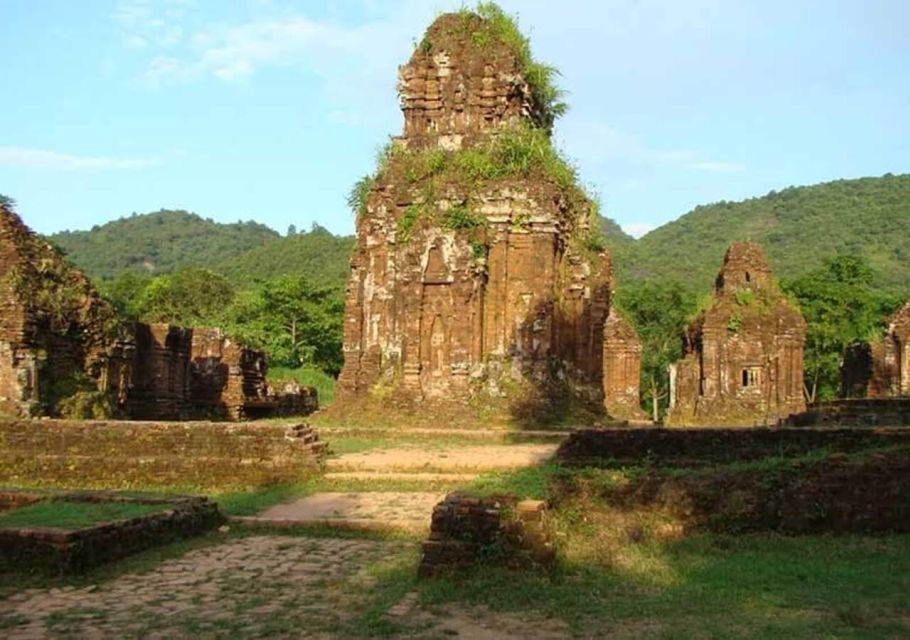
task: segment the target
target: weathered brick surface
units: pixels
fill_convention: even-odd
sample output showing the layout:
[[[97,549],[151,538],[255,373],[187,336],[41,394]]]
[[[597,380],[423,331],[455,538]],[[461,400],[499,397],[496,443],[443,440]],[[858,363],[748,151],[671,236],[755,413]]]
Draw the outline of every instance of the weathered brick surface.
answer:
[[[872,341],[853,345],[846,352],[841,371],[842,380],[841,393],[844,398],[889,398],[903,396],[910,396],[910,302],[908,302],[891,317],[887,330],[884,336]]]
[[[0,528],[0,564],[7,568],[41,569],[53,573],[70,573],[84,570],[154,546],[197,535],[218,526],[224,520],[216,505],[203,497],[134,498],[102,494],[80,493],[56,496],[55,499],[73,502],[102,502],[111,501],[161,505],[161,511],[137,517],[70,530],[47,527]]]
[[[0,421],[0,485],[95,486],[109,488],[157,486],[232,487],[253,487],[273,483],[299,481],[315,470],[325,447],[308,425],[283,426],[264,423],[215,423],[195,422],[173,423],[64,421]]]
[[[717,428],[683,429],[650,428],[646,429],[587,429],[575,431],[558,449],[557,458],[561,464],[572,466],[617,466],[640,465],[700,466],[757,460],[778,456],[797,456],[820,450],[843,452],[853,452],[871,448],[910,445],[910,431],[899,429],[813,429],[803,428],[781,429],[727,429]]]
[[[782,462],[771,469],[761,468],[749,469],[716,467],[681,474],[655,468],[622,484],[590,486],[584,476],[567,474],[556,479],[558,500],[571,500],[576,496],[596,497],[621,510],[643,509],[666,513],[690,530],[708,530],[732,533],[769,530],[790,534],[813,534],[829,532],[909,532],[910,525],[910,447],[905,445],[874,452],[837,453],[820,460]]]
[[[748,426],[775,424],[778,420],[805,409],[803,389],[803,358],[806,324],[800,313],[779,291],[761,248],[753,243],[733,243],[726,253],[723,266],[717,278],[713,304],[692,323],[686,336],[683,360],[671,367],[671,404],[667,422],[672,425],[715,425]]]
[[[469,180],[428,178],[412,179],[400,156],[393,154],[369,192],[357,224],[357,243],[347,287],[344,332],[344,366],[337,385],[341,404],[375,393],[403,405],[426,407],[439,400],[460,402],[475,396],[516,399],[537,393],[552,407],[553,384],[562,385],[556,395],[563,402],[568,395],[599,407],[605,391],[619,390],[616,407],[626,407],[626,398],[637,391],[638,379],[623,368],[611,370],[612,380],[604,386],[604,352],[634,360],[635,349],[622,350],[617,336],[612,348],[604,345],[604,326],[610,307],[613,272],[608,252],[596,253],[581,242],[593,224],[592,205],[582,196],[569,198],[554,178]],[[446,152],[480,148],[505,128],[519,123],[547,127],[514,51],[498,42],[478,47],[470,35],[480,17],[448,14],[437,19],[400,73],[399,91],[405,120],[403,136],[396,141],[398,149]],[[468,210],[477,222],[470,230],[447,228],[440,220],[456,207]],[[421,210],[422,215],[405,234],[399,222]],[[622,340],[633,340],[635,335],[625,332]]]
[[[0,414],[16,416],[48,415],[78,418],[119,416],[145,420],[175,420],[195,418],[245,419],[278,415],[304,415],[317,409],[316,392],[312,387],[271,390],[267,386],[265,355],[232,341],[219,329],[190,329],[164,324],[124,323],[80,271],[68,264],[60,253],[30,231],[16,214],[0,205]]]
[[[531,500],[520,501],[512,496],[480,498],[453,492],[434,508],[429,539],[423,543],[423,555],[418,575],[428,577],[468,568],[481,564],[504,563],[514,567],[547,566],[555,560],[555,551],[544,502]]]

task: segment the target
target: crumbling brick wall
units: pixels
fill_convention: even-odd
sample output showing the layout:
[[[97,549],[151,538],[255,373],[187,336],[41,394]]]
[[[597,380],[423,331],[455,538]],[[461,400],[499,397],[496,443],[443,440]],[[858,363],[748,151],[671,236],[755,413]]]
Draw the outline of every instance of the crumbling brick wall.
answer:
[[[648,419],[640,404],[640,386],[642,347],[634,328],[612,308],[604,325],[603,358],[603,382],[605,406],[609,415],[619,419],[643,421]]]
[[[166,324],[125,323],[93,287],[84,274],[67,263],[61,253],[36,236],[15,213],[0,205],[0,406],[0,414],[12,416],[48,415],[76,418],[126,417],[147,420],[178,420],[193,417],[214,417],[236,419],[316,410],[317,399],[314,388],[289,388],[273,393],[267,388],[265,355],[234,342],[217,329],[189,329]]]
[[[841,370],[841,395],[847,398],[888,398],[902,396],[910,396],[910,302],[908,302],[891,317],[885,335],[875,340],[851,345],[845,354]]]
[[[717,279],[712,306],[700,314],[688,329],[684,347],[684,359],[671,367],[671,404],[667,423],[674,425],[716,425],[747,426],[776,423],[780,419],[805,409],[803,389],[803,358],[806,324],[799,311],[780,293],[761,248],[753,243],[734,243],[729,248]]]
[[[107,489],[186,486],[210,488],[253,488],[271,484],[299,482],[315,472],[325,448],[315,431],[306,424],[282,425],[271,423],[83,421],[37,420],[0,421],[0,487],[42,483],[51,487],[98,487]]]
[[[34,234],[13,211],[0,204],[0,350],[0,412],[10,415],[34,415],[61,412],[68,401],[81,395],[87,396],[119,393],[119,352],[109,348],[117,342],[130,339],[123,333],[114,309],[100,297],[83,274],[69,265],[58,251]]]
[[[547,566],[555,561],[555,549],[547,517],[546,503],[535,500],[518,501],[514,496],[480,498],[460,493],[451,493],[434,508],[429,539],[422,544],[423,556],[418,572],[420,576],[430,577],[467,569],[482,564],[503,564],[514,567]]]

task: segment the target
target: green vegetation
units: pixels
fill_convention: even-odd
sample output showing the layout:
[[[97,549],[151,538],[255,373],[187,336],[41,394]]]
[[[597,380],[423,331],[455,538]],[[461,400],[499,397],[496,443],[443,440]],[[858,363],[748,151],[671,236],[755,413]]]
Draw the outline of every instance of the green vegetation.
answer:
[[[14,210],[16,203],[14,199],[10,197],[0,193],[0,207],[6,208],[10,210]]]
[[[740,202],[724,202],[698,207],[680,218],[651,232],[614,256],[623,284],[642,279],[677,282],[695,294],[709,290],[729,242],[749,240],[762,245],[777,276],[783,279],[799,277],[821,267],[827,258],[850,255],[864,258],[879,277],[878,286],[884,291],[905,296],[910,294],[910,194],[910,175],[886,175],[882,177],[842,180],[804,187],[793,187]]]
[[[494,2],[479,2],[474,9],[464,8],[457,13],[462,22],[460,32],[452,35],[465,38],[469,44],[480,49],[487,49],[498,46],[506,46],[517,59],[518,67],[531,91],[532,99],[537,109],[538,124],[549,134],[556,120],[567,112],[569,106],[562,100],[566,93],[559,88],[555,81],[559,73],[555,67],[541,63],[533,57],[529,40],[521,31],[516,18],[506,13]],[[419,46],[426,53],[431,53],[435,49],[443,48],[447,43],[433,41],[434,34],[428,34]]]
[[[349,260],[355,244],[354,238],[350,236],[336,236],[327,230],[314,224],[309,232],[293,234],[267,242],[238,256],[226,258],[208,267],[213,271],[224,276],[235,288],[244,289],[254,286],[257,281],[270,280],[289,275],[304,276],[314,285],[343,289],[349,270]]]
[[[225,311],[223,325],[228,333],[249,346],[265,350],[274,366],[299,367],[305,365],[318,368],[327,373],[337,376],[342,364],[341,340],[342,336],[343,302],[337,291],[326,287],[314,287],[304,276],[284,276],[265,282],[254,290],[243,294]]]
[[[315,366],[306,366],[298,368],[291,368],[279,366],[270,366],[268,373],[268,379],[271,384],[276,385],[286,381],[295,381],[302,385],[316,387],[320,405],[325,406],[331,404],[334,398],[335,378]]]
[[[840,384],[840,364],[847,346],[855,342],[873,339],[884,332],[887,316],[897,308],[902,300],[883,291],[877,284],[877,276],[865,260],[851,256],[838,256],[826,260],[824,266],[805,275],[785,283],[785,290],[796,299],[808,324],[805,354],[805,374],[806,396],[809,401],[834,399],[838,395]]]
[[[682,357],[682,335],[689,321],[696,311],[696,300],[677,283],[657,281],[634,282],[620,289],[617,298],[617,304],[624,317],[633,325],[642,343],[642,405],[649,410],[653,420],[657,421],[666,411],[669,401],[669,387],[668,366]]]
[[[133,518],[165,510],[168,505],[156,504],[142,504],[127,502],[74,502],[58,500],[45,500],[0,513],[0,528],[41,527],[54,527],[68,529],[76,529],[112,521]]]
[[[124,218],[93,228],[89,231],[67,231],[52,235],[49,239],[66,252],[73,261],[91,277],[97,280],[111,280],[123,271],[131,270],[147,274],[167,274],[186,267],[211,267],[233,256],[239,256],[251,249],[279,238],[279,234],[264,225],[252,222],[239,222],[235,224],[220,224],[185,211],[162,210],[155,213]]]

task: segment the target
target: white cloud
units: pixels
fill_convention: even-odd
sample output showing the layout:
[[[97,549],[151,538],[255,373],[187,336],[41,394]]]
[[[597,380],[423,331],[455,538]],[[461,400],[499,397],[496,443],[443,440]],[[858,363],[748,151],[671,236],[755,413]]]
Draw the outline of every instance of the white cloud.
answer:
[[[622,230],[636,239],[641,237],[657,227],[655,225],[647,223],[628,223],[621,225]]]
[[[96,156],[80,156],[60,153],[52,151],[11,146],[0,146],[0,166],[15,168],[29,168],[71,170],[117,170],[142,168],[158,164],[158,161],[149,159],[119,158]]]

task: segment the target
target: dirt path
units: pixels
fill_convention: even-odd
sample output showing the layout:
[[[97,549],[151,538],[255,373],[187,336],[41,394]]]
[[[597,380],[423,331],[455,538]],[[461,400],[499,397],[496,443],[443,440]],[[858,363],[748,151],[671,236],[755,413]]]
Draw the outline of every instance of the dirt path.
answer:
[[[328,461],[327,470],[331,472],[342,471],[404,471],[414,473],[426,472],[489,471],[516,469],[543,463],[554,455],[557,448],[556,444],[473,445],[464,446],[426,447],[403,447],[376,449],[360,453],[345,454]]]
[[[290,522],[331,525],[340,521],[363,525],[366,529],[372,525],[421,531],[429,526],[428,514],[445,496],[439,493],[409,492],[376,492],[356,493],[326,492],[307,496],[291,502],[274,506],[259,514],[259,518],[279,524]]]

